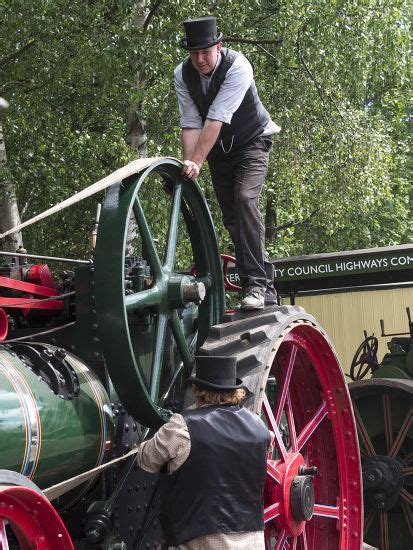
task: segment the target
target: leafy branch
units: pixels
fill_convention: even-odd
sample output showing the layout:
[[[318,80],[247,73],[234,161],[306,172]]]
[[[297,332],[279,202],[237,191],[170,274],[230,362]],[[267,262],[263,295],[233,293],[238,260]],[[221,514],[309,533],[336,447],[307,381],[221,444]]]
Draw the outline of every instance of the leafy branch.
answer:
[[[238,37],[234,37],[228,36],[230,37],[224,37],[224,42],[235,43],[244,43],[251,44],[255,45],[266,44],[280,45],[283,41],[283,39],[249,39]]]
[[[17,59],[25,52],[29,49],[34,46],[35,42],[36,42],[34,38],[27,43],[11,54],[8,55],[2,58],[0,58],[0,67],[4,66],[13,61]]]

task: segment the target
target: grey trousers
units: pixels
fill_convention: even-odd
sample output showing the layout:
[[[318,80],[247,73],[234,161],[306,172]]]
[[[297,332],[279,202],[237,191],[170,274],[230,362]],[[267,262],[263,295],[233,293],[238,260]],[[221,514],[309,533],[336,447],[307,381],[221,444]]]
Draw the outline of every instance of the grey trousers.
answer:
[[[258,137],[241,150],[225,153],[215,147],[208,156],[208,162],[211,174],[213,186],[223,215],[223,222],[231,237],[235,247],[235,254],[237,262],[237,268],[244,291],[254,290],[264,294],[267,288],[273,288],[274,276],[274,266],[266,260],[265,251],[265,228],[259,208],[259,198],[268,169],[269,153],[272,143],[271,139],[263,137]]]

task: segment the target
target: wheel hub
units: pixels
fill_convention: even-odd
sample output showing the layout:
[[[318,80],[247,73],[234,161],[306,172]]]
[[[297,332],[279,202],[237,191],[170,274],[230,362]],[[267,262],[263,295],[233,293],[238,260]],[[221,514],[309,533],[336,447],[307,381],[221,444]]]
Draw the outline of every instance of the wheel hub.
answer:
[[[313,481],[313,475],[302,475],[303,472],[307,473],[309,471],[316,473],[317,468],[307,468],[303,457],[300,453],[294,452],[288,453],[286,462],[268,460],[269,467],[273,466],[278,471],[281,476],[281,483],[272,481],[267,481],[265,496],[265,507],[269,506],[273,503],[282,501],[282,505],[278,520],[282,529],[290,536],[298,536],[303,532],[306,522],[312,518],[314,510],[315,499]]]
[[[365,497],[369,504],[374,508],[387,511],[393,508],[398,502],[400,492],[403,486],[403,477],[402,466],[399,461],[388,456],[381,455],[377,455],[366,459],[363,463],[362,470],[363,484]]]
[[[305,476],[300,475],[295,476],[291,484],[290,495],[290,507],[293,518],[297,521],[307,521],[311,519],[314,511],[315,498],[313,480],[312,476]]]

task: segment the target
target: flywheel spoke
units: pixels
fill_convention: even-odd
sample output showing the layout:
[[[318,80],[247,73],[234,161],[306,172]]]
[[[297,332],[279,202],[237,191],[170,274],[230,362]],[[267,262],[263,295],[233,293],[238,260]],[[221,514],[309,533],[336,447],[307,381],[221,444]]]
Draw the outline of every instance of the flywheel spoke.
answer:
[[[386,441],[386,449],[388,453],[392,447],[393,443],[392,421],[391,419],[390,402],[389,395],[385,393],[382,397],[383,404],[384,426]]]
[[[402,469],[402,472],[405,477],[413,475],[413,467],[407,467]]]
[[[388,513],[384,511],[380,511],[380,537],[381,543],[380,550],[389,550],[388,516]]]
[[[322,422],[328,413],[327,406],[324,400],[313,416],[303,429],[297,439],[297,450],[300,451],[310,438],[314,432]]]
[[[280,432],[278,427],[278,423],[276,421],[266,394],[264,392],[263,403],[263,408],[270,430],[272,430],[275,436],[275,444],[281,455],[282,460],[285,462],[287,456],[287,452]]]
[[[173,201],[169,225],[169,230],[168,235],[166,252],[165,265],[168,272],[172,271],[174,265],[176,250],[178,227],[179,214],[180,210],[182,193],[182,185],[180,184],[174,187]]]
[[[158,398],[160,380],[161,376],[163,355],[165,337],[168,319],[168,314],[159,314],[154,345],[154,349],[151,373],[150,390],[150,396],[153,401],[157,402]]]
[[[333,519],[338,520],[340,517],[340,509],[338,506],[334,506],[319,504],[315,503],[317,504],[314,504],[314,511],[313,515],[316,516]]]
[[[0,519],[0,550],[9,550],[9,547],[7,538],[6,527],[6,523],[4,520]]]
[[[150,289],[144,290],[125,296],[124,301],[127,311],[131,311],[138,310],[142,309],[146,307],[152,307],[159,304],[161,300],[162,294],[161,290],[156,286]]]
[[[268,522],[273,520],[279,516],[280,514],[280,503],[276,503],[272,504],[264,509],[264,523],[268,523]]]
[[[392,458],[396,457],[405,438],[409,430],[413,420],[413,408],[411,408],[404,421],[401,427],[390,451],[388,455]]]
[[[287,367],[284,371],[280,389],[276,407],[275,408],[275,417],[277,425],[278,425],[281,419],[282,414],[284,407],[287,394],[296,357],[297,351],[297,346],[293,345],[291,349]]]
[[[357,426],[358,432],[367,453],[369,457],[375,456],[376,454],[375,450],[372,443],[359,412],[355,401],[353,401],[353,408]]]
[[[161,264],[155,244],[141,204],[137,196],[133,205],[133,210],[141,235],[144,252],[148,260],[156,279],[160,278],[162,274],[162,269]]]
[[[185,367],[190,374],[193,363],[193,356],[188,346],[183,330],[178,314],[176,310],[174,310],[171,315],[170,322],[171,327],[175,341]]]

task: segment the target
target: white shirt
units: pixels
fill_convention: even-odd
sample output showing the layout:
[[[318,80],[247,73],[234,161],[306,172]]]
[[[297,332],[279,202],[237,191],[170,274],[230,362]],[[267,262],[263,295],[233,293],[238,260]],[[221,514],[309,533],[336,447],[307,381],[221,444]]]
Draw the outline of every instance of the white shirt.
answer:
[[[239,107],[247,91],[251,85],[254,79],[252,67],[250,63],[243,55],[239,55],[226,73],[225,79],[208,111],[207,118],[229,124],[231,123],[232,117]],[[197,107],[191,97],[188,89],[183,79],[182,70],[183,62],[175,68],[174,74],[174,80],[180,114],[180,128],[203,128],[202,119]],[[205,95],[212,78],[222,59],[221,54],[218,59],[212,74],[208,75],[199,74],[202,89]],[[275,134],[282,129],[270,119],[261,136],[267,136]]]

